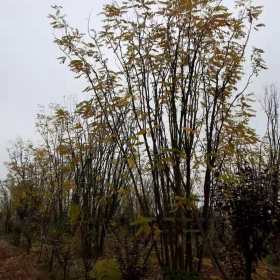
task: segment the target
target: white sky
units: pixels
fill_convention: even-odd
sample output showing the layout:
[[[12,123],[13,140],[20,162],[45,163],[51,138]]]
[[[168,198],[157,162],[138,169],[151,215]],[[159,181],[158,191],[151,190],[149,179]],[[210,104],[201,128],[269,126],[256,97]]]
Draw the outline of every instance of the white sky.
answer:
[[[36,114],[39,110],[38,104],[46,106],[50,103],[63,103],[64,96],[81,96],[82,83],[73,79],[73,75],[64,65],[60,65],[56,59],[60,55],[53,41],[53,35],[47,16],[51,11],[50,6],[55,4],[63,6],[69,20],[74,25],[86,30],[88,16],[92,12],[93,21],[98,23],[98,18],[93,16],[100,12],[103,4],[110,2],[109,0],[56,0],[2,0],[0,8],[0,107],[0,178],[5,175],[5,168],[3,164],[7,159],[7,149],[9,142],[14,140],[19,136],[25,139],[36,139],[34,126]],[[280,84],[279,78],[280,60],[280,21],[279,16],[280,0],[256,0],[252,2],[264,5],[263,22],[267,25],[264,29],[252,38],[252,45],[262,48],[266,51],[265,57],[269,70],[260,75],[251,86],[258,99],[262,98],[265,86],[272,83]],[[254,125],[259,132],[263,132],[263,117],[257,104],[258,114]]]

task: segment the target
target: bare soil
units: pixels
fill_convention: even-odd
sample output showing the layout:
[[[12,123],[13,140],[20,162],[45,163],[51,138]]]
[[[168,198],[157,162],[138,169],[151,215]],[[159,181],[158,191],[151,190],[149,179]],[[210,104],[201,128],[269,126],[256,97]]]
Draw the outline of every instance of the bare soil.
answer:
[[[253,275],[253,280],[280,280],[280,271],[277,271],[277,272],[263,261],[258,264],[256,271]],[[222,280],[222,278],[216,268],[214,268],[212,264],[210,259],[205,258],[203,262],[203,279],[206,280]]]
[[[36,262],[35,257],[31,255],[27,255],[24,251],[11,245],[7,241],[0,240],[0,280],[46,280],[49,278],[38,270],[36,266]]]
[[[47,280],[50,278],[38,268],[36,254],[28,254],[22,249],[13,246],[6,241],[0,239],[0,280]],[[280,271],[272,271],[274,270],[262,261],[258,266],[257,270],[253,278],[255,280],[280,280]],[[220,280],[222,279],[216,269],[212,265],[210,259],[204,259],[203,266],[203,274],[205,280]],[[152,277],[155,279],[157,277]]]

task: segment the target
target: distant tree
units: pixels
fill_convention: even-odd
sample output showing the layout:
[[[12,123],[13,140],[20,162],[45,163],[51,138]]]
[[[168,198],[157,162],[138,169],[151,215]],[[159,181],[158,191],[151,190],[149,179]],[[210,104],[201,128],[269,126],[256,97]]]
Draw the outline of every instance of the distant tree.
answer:
[[[13,212],[13,220],[12,225],[15,233],[15,242],[20,243],[22,235],[25,239],[27,244],[27,252],[29,253],[34,239],[34,235],[39,231],[39,226],[41,215],[41,211],[42,195],[39,182],[39,178],[34,160],[33,150],[34,151],[33,145],[29,142],[25,142],[19,138],[9,150],[10,161],[8,163],[8,178],[10,182],[8,186],[10,195],[11,204],[11,208]]]
[[[268,143],[267,147],[268,151],[268,163],[270,175],[271,184],[271,192],[273,204],[273,215],[275,213],[280,200],[279,201],[280,192],[279,194],[280,188],[280,156],[280,123],[279,125],[280,117],[280,99],[279,92],[275,85],[270,85],[272,86],[266,88],[265,94],[264,105],[264,109],[266,114],[267,122],[266,133],[265,137]]]
[[[0,181],[0,219],[3,224],[4,228],[0,230],[7,234],[11,232],[11,207],[11,202],[9,194],[9,184],[7,180],[3,180],[5,181]]]
[[[280,247],[280,221],[279,217],[280,211],[280,122],[280,102],[279,91],[275,85],[271,85],[270,87],[267,87],[265,91],[264,108],[267,120],[266,133],[264,139],[265,144],[264,147],[266,151],[267,155],[267,165],[269,176],[269,182],[271,199],[273,207],[272,212],[274,228],[274,232],[272,240],[273,246],[271,246],[271,250],[272,258],[273,263],[279,265],[280,263],[280,255],[279,251]]]

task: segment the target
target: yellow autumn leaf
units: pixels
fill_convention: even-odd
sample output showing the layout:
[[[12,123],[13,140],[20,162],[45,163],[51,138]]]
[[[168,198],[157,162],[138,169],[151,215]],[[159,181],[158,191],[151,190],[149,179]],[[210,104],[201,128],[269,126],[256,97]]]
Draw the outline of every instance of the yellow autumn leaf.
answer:
[[[136,167],[136,163],[134,159],[132,158],[127,158],[127,163],[130,169],[132,169]]]

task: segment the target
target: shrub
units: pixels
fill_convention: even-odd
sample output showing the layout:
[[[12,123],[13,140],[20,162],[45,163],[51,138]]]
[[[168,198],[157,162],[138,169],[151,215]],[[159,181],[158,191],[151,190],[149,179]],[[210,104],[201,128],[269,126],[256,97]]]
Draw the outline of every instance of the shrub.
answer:
[[[120,270],[118,265],[115,259],[102,259],[104,260],[97,261],[93,270],[92,275],[96,280],[120,280],[122,279]]]

